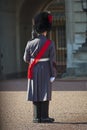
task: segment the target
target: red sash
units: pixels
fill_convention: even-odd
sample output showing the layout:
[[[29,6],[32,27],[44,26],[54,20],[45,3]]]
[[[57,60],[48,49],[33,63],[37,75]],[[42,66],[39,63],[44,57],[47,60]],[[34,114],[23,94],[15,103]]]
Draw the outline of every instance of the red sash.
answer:
[[[44,44],[43,46],[37,55],[34,60],[30,65],[29,63],[28,72],[28,78],[31,79],[32,79],[33,75],[33,68],[34,66],[39,60],[43,55],[47,49],[51,42],[50,40],[47,40]]]

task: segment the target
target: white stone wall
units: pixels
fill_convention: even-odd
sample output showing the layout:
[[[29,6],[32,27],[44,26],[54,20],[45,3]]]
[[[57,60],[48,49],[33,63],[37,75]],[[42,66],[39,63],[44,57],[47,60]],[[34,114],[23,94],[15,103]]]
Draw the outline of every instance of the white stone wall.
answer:
[[[74,0],[73,9],[74,18],[73,16],[74,20],[74,36],[73,51],[73,67],[75,67],[75,75],[82,76],[87,76],[87,47],[85,47],[81,46],[85,43],[86,36],[86,32],[85,34],[86,30],[87,18],[86,14],[82,9],[81,0]]]
[[[73,49],[73,43],[74,39],[73,34],[73,25],[74,27],[73,22],[73,9],[72,4],[73,6],[73,1],[71,0],[65,0],[66,8],[66,36],[67,50],[67,68],[69,69],[73,68],[73,57],[72,53]]]
[[[87,21],[86,14],[82,9],[81,0],[66,0],[66,28],[67,44],[67,73],[70,75],[76,75],[80,76],[87,75],[87,51],[84,52],[80,51],[78,53],[79,48],[81,48],[83,43],[85,42],[86,34],[85,35]]]
[[[77,51],[79,48],[79,46],[80,48],[85,41],[85,38],[86,24],[87,21],[85,20],[87,20],[86,15],[86,14],[87,13],[83,12],[82,7],[81,0],[73,0],[73,16],[74,28],[73,32],[74,30],[74,39],[73,48],[73,52]]]

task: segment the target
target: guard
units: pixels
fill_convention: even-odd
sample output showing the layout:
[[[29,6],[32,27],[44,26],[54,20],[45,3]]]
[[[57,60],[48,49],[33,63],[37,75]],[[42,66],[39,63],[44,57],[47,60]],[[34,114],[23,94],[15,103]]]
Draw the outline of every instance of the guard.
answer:
[[[54,80],[56,76],[55,65],[56,67],[56,59],[55,50],[55,46],[54,42],[48,39],[47,36],[48,32],[51,30],[52,26],[52,16],[50,13],[46,12],[39,12],[33,19],[33,39],[27,43],[24,54],[24,61],[28,63],[29,64],[28,71],[28,81],[27,96],[27,100],[33,102],[33,109],[34,107],[33,116],[33,122],[36,123],[50,123],[54,122],[54,119],[49,117],[49,101],[51,100],[52,88],[52,83]]]

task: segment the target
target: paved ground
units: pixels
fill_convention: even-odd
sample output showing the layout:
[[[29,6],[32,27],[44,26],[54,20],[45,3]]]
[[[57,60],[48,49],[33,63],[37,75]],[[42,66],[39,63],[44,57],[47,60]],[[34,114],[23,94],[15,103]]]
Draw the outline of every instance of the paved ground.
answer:
[[[4,81],[0,82],[0,130],[44,130],[54,130],[52,129],[59,130],[87,130],[87,80],[85,79],[73,79],[66,80],[68,79],[61,80],[57,80],[53,83],[53,87],[52,100],[50,103],[50,109],[49,113],[51,117],[55,118],[55,122],[52,124],[36,124],[32,123],[32,116],[33,114],[32,103],[26,101],[26,92],[27,80],[25,79],[17,79],[19,80]]]

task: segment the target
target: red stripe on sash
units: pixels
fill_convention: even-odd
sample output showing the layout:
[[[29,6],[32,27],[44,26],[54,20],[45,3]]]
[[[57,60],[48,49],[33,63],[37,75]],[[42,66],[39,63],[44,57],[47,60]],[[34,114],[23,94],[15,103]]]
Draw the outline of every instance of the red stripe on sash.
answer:
[[[28,78],[31,79],[33,78],[33,68],[34,66],[39,60],[43,55],[49,46],[51,42],[50,40],[47,40],[44,44],[43,46],[35,58],[33,62],[29,65],[28,70]]]

